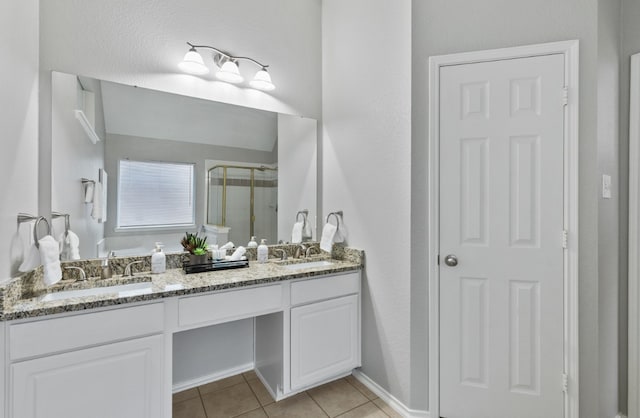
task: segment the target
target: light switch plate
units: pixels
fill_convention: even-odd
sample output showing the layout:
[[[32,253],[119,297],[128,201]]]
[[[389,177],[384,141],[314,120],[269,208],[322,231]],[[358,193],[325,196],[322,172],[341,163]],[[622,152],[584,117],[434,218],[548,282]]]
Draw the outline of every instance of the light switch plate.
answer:
[[[611,183],[611,176],[609,175],[603,174],[602,177],[602,197],[605,199],[610,199],[612,198]]]

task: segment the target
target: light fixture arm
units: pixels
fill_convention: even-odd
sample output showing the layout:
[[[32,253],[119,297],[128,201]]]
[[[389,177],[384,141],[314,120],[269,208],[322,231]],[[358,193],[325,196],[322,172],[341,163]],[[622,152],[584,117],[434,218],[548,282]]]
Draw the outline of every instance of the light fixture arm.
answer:
[[[211,46],[205,45],[195,45],[189,42],[185,42],[193,49],[202,48],[210,49],[214,51],[218,54],[229,60],[233,61],[244,60],[250,61],[260,67],[264,69],[268,68],[270,66],[261,63],[254,59],[249,57],[238,56],[234,56],[217,48]]]

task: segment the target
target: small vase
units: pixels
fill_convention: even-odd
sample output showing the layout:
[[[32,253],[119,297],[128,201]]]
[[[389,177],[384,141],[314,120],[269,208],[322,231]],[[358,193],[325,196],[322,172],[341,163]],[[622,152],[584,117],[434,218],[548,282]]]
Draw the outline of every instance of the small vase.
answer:
[[[189,254],[189,264],[191,265],[206,264],[208,261],[208,254],[200,255]]]

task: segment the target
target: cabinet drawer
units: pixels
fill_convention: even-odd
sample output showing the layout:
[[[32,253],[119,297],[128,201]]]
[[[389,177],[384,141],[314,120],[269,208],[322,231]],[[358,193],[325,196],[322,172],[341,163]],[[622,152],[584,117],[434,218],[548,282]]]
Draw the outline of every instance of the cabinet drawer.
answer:
[[[164,307],[162,302],[138,307],[122,308],[93,313],[87,313],[64,317],[10,325],[9,330],[10,352],[10,359],[15,360],[71,350],[92,345],[97,345],[144,335],[148,335],[163,332],[164,318]]]
[[[292,283],[291,288],[291,305],[297,305],[314,301],[328,299],[350,294],[359,293],[360,285],[360,272],[356,272],[346,274],[308,280]]]
[[[179,313],[179,326],[185,326],[203,323],[213,323],[244,318],[282,310],[282,289],[280,285],[268,286],[190,297],[180,299],[178,307]]]

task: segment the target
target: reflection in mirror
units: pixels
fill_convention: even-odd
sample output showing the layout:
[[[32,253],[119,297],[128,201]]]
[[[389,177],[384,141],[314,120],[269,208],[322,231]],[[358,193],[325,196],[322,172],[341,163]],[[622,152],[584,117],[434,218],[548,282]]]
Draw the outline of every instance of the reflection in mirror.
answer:
[[[230,240],[234,242],[243,242],[242,237],[277,237],[277,168],[263,165],[237,165],[213,162],[213,166],[207,170],[208,191],[207,224],[216,227],[208,227],[207,232],[216,237],[217,242]]]
[[[69,227],[79,238],[80,258],[102,257],[112,250],[118,255],[136,255],[149,254],[157,241],[163,242],[167,251],[181,251],[179,241],[185,231],[206,231],[211,244],[232,240],[237,246],[246,245],[252,235],[271,244],[290,241],[297,211],[308,208],[315,238],[317,124],[315,120],[226,104],[135,87],[68,74],[52,72],[52,210],[69,215]],[[98,198],[104,208],[99,217],[92,217],[94,202],[102,184],[106,187]],[[64,217],[53,221],[56,235],[61,236],[65,232]],[[192,177],[185,174],[169,174],[170,168],[193,167]],[[158,168],[164,164],[168,169],[155,174],[145,171],[145,167]],[[138,171],[121,176],[121,169],[130,165]],[[100,169],[109,174],[109,182],[102,183],[99,177]],[[79,110],[83,112],[84,128],[77,116]],[[96,136],[89,135],[85,126],[89,126]],[[97,186],[87,188],[87,180]]]

